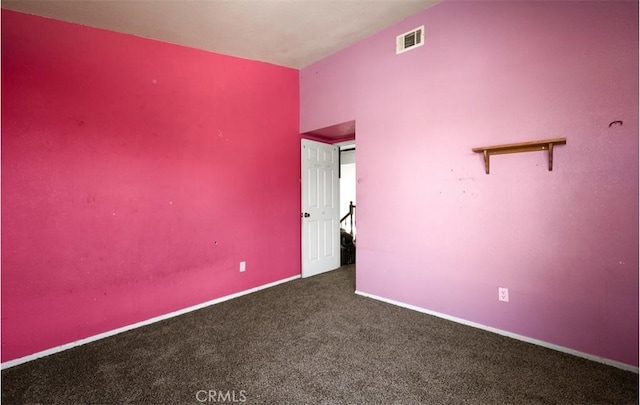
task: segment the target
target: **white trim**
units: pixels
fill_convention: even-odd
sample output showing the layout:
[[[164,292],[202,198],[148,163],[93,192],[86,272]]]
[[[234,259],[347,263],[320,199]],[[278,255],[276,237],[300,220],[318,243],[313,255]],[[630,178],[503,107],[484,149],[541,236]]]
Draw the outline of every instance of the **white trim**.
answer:
[[[342,147],[355,147],[356,145],[356,140],[354,139],[352,140],[350,140],[338,142],[333,144],[333,145],[338,146],[341,151],[342,149]]]
[[[40,358],[46,356],[108,337],[127,331],[163,320],[178,316],[232,299],[246,295],[300,278],[300,274],[291,277],[266,284],[236,293],[225,296],[199,304],[133,324],[112,330],[92,336],[72,342],[39,352],[16,359],[5,362],[0,365],[2,370]]]
[[[463,319],[437,312],[429,310],[416,306],[366,293],[356,290],[355,293],[362,296],[423,313],[441,318],[465,325],[495,333],[522,341],[558,351],[601,363],[638,374],[639,370],[637,367],[624,363],[597,356],[582,352],[562,346],[495,328]]]

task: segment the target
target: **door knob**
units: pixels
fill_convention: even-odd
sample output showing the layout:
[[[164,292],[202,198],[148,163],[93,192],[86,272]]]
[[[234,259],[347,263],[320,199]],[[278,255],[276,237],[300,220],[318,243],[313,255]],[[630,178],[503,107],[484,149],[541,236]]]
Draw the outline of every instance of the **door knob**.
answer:
[[[305,217],[306,218],[310,217],[310,214],[305,212],[305,214],[304,212],[301,216]]]

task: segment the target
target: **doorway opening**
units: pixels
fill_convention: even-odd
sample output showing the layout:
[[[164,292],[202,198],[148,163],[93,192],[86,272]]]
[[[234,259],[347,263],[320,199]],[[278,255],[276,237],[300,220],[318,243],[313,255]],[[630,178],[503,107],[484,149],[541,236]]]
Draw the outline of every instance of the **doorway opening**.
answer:
[[[356,260],[357,219],[356,184],[356,156],[355,140],[339,143],[340,157],[339,181],[340,205],[340,216],[341,266],[355,264]]]
[[[302,209],[301,213],[302,223],[302,277],[307,277],[344,266],[355,266],[356,254],[355,244],[357,229],[355,157],[355,121],[348,121],[339,124],[303,133],[301,189]],[[328,157],[336,152],[335,170],[329,168],[331,159]],[[336,184],[335,196],[327,195],[327,190],[333,188],[332,184]],[[316,206],[323,206],[317,213],[311,212]],[[318,156],[325,156],[322,161],[318,160]],[[317,205],[311,201],[318,201]],[[334,216],[328,212],[335,212]],[[313,266],[318,268],[312,271]],[[336,256],[337,262],[333,261]],[[335,211],[333,206],[335,200]]]

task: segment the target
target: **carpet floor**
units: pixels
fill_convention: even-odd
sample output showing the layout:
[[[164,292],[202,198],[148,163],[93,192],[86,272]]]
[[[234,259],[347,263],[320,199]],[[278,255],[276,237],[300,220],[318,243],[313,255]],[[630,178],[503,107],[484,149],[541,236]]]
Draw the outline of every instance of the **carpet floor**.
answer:
[[[196,404],[200,403],[385,404],[638,404],[638,375],[605,365],[356,295],[354,291],[355,269],[353,265],[307,279],[300,279],[13,367],[2,371],[2,404]]]

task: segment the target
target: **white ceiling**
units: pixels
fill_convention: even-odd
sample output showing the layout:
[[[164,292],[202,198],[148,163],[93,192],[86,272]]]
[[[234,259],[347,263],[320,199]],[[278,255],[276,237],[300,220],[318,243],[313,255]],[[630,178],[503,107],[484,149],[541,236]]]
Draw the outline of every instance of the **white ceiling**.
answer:
[[[299,69],[307,66],[411,15],[437,3],[442,0],[2,0],[1,7],[8,9],[109,30],[121,32],[210,51]]]

